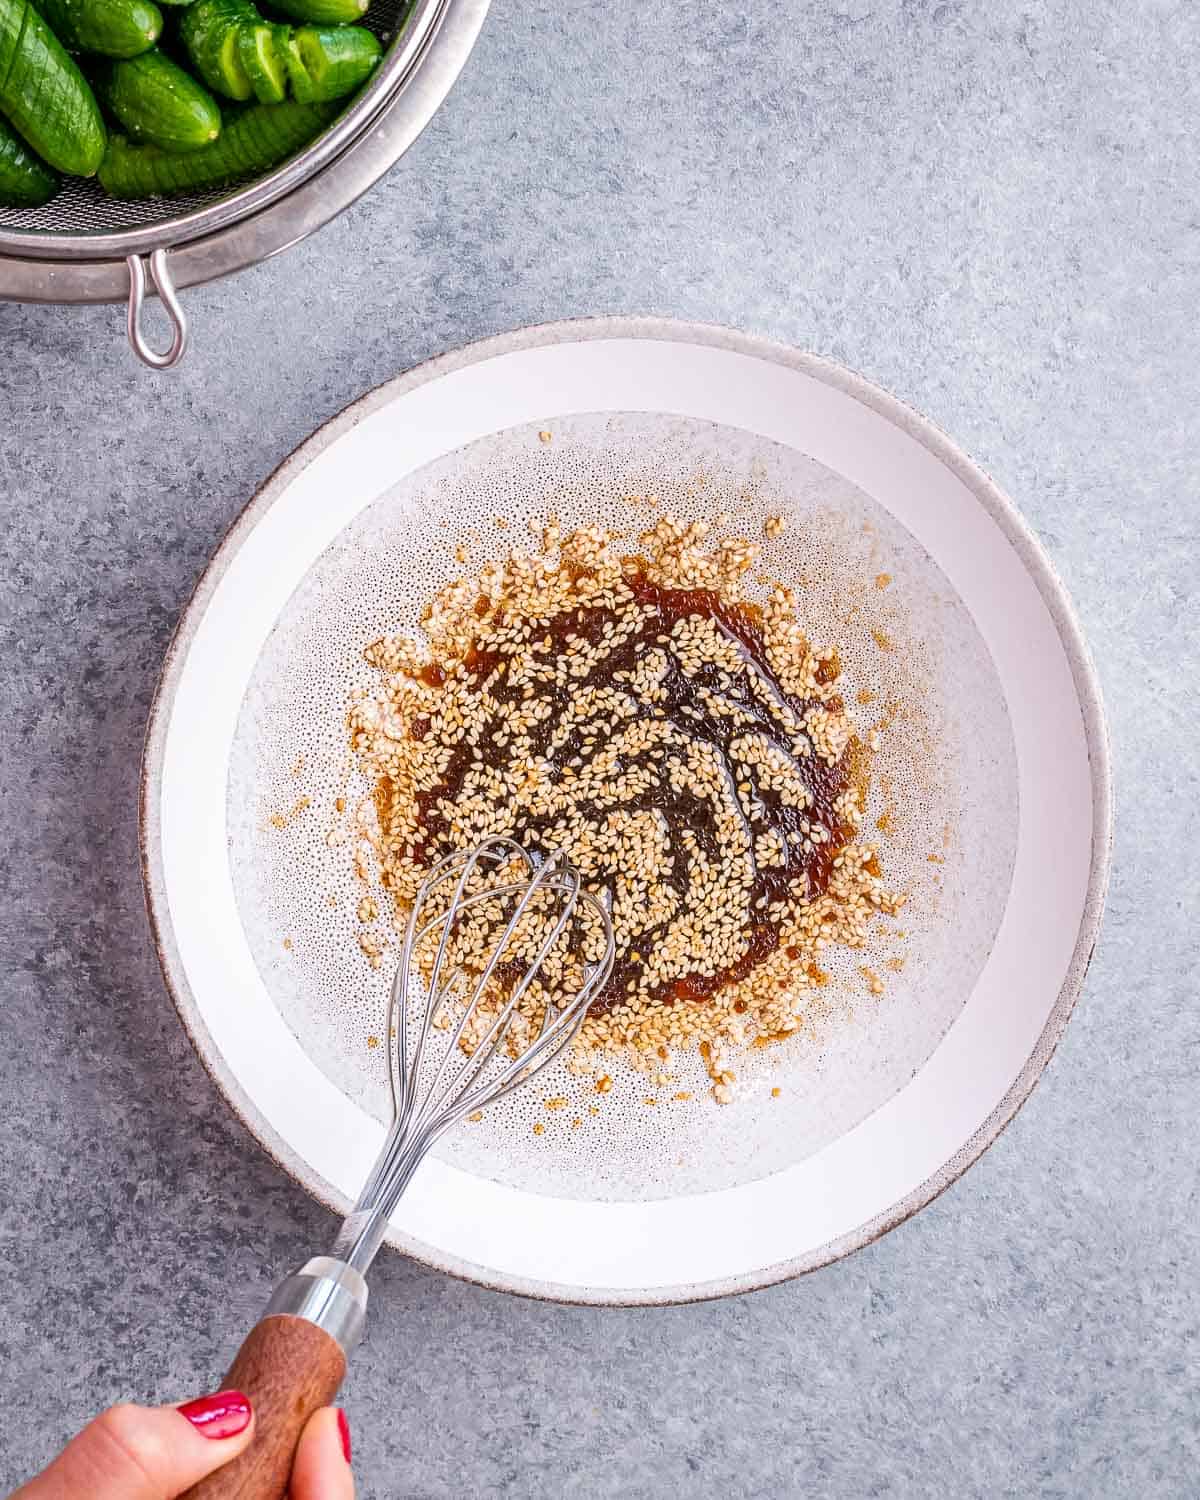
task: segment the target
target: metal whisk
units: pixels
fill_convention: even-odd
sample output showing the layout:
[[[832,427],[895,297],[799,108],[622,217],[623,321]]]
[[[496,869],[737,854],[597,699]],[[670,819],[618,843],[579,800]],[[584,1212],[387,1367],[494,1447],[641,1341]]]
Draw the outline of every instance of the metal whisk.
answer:
[[[283,1500],[299,1435],[312,1412],[331,1401],[344,1378],[347,1357],[361,1336],[367,1304],[366,1274],[382,1242],[390,1215],[430,1147],[448,1128],[519,1087],[571,1043],[613,965],[615,939],[605,903],[582,888],[579,874],[560,853],[538,860],[509,838],[491,837],[470,851],[451,854],[434,866],[412,902],[387,1019],[394,1119],[377,1161],[329,1256],[315,1257],[279,1285],[227,1374],[225,1386],[248,1394],[256,1411],[255,1440],[242,1456],[188,1492],[189,1500]],[[558,987],[569,978],[578,981],[565,995]]]

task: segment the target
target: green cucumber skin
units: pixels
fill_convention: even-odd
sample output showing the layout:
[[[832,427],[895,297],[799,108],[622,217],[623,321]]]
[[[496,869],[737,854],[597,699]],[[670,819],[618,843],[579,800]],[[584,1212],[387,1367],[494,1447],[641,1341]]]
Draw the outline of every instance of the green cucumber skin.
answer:
[[[211,89],[243,103],[254,96],[262,103],[282,103],[288,90],[299,103],[320,103],[336,100],[356,90],[374,70],[383,52],[380,42],[365,28],[352,26],[294,28],[265,22],[251,0],[196,0],[183,15],[179,33],[194,68]]]
[[[59,176],[43,163],[8,126],[0,117],[0,204],[12,207],[40,207],[53,197],[59,185]]]
[[[382,54],[382,48],[377,38],[363,27],[352,26],[333,28],[300,27],[295,31],[289,51],[289,69],[295,98],[304,102],[325,102],[340,99],[356,90],[374,70]]]
[[[297,21],[323,26],[336,26],[359,22],[369,9],[369,0],[270,0],[271,8]]]
[[[154,146],[136,144],[121,136],[112,136],[99,173],[100,183],[112,196],[125,199],[187,192],[229,185],[245,177],[268,171],[309,143],[339,113],[335,104],[309,105],[290,101],[273,105],[254,104],[228,118],[218,140],[203,149],[183,155],[167,153]]]
[[[97,86],[100,97],[133,141],[160,146],[164,151],[185,153],[202,149],[219,138],[222,116],[214,98],[191,76],[156,48],[135,58],[115,62],[97,73]]]
[[[251,82],[255,97],[261,103],[278,103],[286,99],[288,91],[288,75],[284,57],[279,47],[277,34],[279,27],[265,22],[244,25],[240,30],[238,42],[238,53],[241,64]]]
[[[79,51],[117,58],[127,58],[139,55],[155,44],[162,32],[164,16],[153,0],[36,0],[36,7],[64,46]]]
[[[27,0],[0,0],[0,108],[25,141],[51,166],[69,174],[87,177],[95,174],[104,155],[106,132],[96,99],[80,71],[44,20]]]
[[[196,0],[182,14],[179,33],[189,58],[205,84],[214,91],[239,101],[248,101],[253,95],[253,86],[238,56],[241,27],[261,22],[259,11],[247,0]]]

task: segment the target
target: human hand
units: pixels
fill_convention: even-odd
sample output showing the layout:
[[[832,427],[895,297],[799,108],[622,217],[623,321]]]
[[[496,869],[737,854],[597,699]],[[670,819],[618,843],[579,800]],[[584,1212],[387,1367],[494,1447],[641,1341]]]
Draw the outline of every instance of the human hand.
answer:
[[[175,1500],[198,1482],[238,1456],[251,1443],[255,1419],[249,1400],[239,1392],[226,1391],[175,1407],[150,1408],[127,1405],[113,1407],[87,1426],[43,1472],[15,1492],[9,1500],[142,1500]],[[316,1412],[304,1429],[293,1466],[287,1500],[353,1500],[354,1484],[350,1466],[350,1437],[344,1414],[331,1406]]]

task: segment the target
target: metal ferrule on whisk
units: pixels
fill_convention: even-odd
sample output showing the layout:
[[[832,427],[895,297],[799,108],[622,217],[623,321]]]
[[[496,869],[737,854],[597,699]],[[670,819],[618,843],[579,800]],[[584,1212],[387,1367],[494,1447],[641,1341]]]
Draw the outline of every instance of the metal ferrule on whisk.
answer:
[[[364,1328],[368,1299],[367,1283],[359,1272],[345,1262],[330,1256],[317,1256],[276,1286],[263,1316],[288,1315],[303,1318],[321,1328],[335,1338],[347,1357],[359,1341]]]

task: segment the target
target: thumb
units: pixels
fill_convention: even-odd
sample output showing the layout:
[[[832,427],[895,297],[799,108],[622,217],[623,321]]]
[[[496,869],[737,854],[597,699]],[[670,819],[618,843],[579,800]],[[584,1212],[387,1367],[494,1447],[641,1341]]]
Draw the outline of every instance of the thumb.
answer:
[[[10,1497],[14,1500],[149,1500],[172,1500],[242,1452],[251,1439],[254,1415],[248,1398],[236,1391],[226,1391],[192,1401],[179,1408],[124,1405],[111,1408],[86,1427],[44,1471]]]

